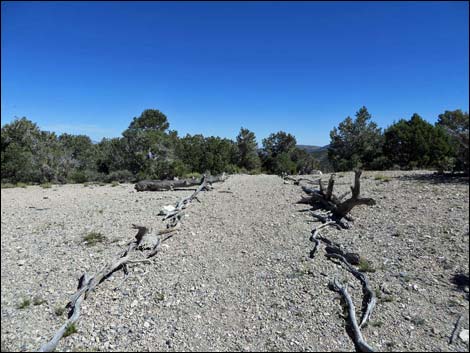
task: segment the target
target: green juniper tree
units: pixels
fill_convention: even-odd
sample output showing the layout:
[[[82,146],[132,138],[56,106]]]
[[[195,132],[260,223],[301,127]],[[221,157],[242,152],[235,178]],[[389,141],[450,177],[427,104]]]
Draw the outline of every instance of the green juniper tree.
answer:
[[[469,116],[468,112],[464,112],[459,109],[452,111],[446,111],[442,114],[439,115],[436,125],[444,129],[451,137],[453,147],[455,151],[456,164],[455,166],[457,170],[462,170],[467,174],[469,174]]]
[[[261,164],[261,161],[258,154],[258,143],[257,145],[255,134],[249,130],[242,127],[236,139],[237,140],[238,154],[238,166],[247,170],[254,170],[260,168]]]
[[[339,124],[338,128],[334,127],[330,134],[331,141],[328,150],[328,157],[332,164],[335,170],[341,170],[339,171],[350,170],[359,167],[366,169],[375,169],[380,168],[383,161],[381,158],[383,141],[381,130],[376,123],[371,121],[371,116],[365,107],[363,107],[357,112],[354,120],[349,117]]]

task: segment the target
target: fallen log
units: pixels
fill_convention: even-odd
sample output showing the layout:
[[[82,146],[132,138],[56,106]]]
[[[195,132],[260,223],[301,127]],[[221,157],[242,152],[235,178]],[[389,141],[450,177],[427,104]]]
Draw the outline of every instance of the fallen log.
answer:
[[[172,180],[147,180],[139,181],[135,186],[136,191],[164,191],[173,190],[176,188],[189,187],[202,184],[203,178],[186,178],[188,179]],[[205,181],[210,184],[217,182],[222,182],[226,180],[225,172],[221,175],[217,176],[206,176]]]

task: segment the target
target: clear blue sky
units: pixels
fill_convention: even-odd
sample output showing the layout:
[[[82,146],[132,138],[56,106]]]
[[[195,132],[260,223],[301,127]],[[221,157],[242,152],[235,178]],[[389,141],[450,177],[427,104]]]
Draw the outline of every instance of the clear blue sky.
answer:
[[[462,109],[468,111],[469,79],[469,2],[442,2],[189,2],[185,3],[139,2],[1,2],[1,24],[1,121],[2,125],[17,117],[26,116],[45,130],[87,134],[95,140],[117,136],[146,108],[159,109],[168,116],[171,128],[177,130],[180,135],[200,133],[235,138],[241,125],[255,132],[259,141],[270,133],[283,130],[294,134],[300,144],[324,145],[329,143],[329,131],[347,116],[352,115],[363,105],[367,106],[375,121],[383,128],[401,118],[410,118],[415,111],[433,124],[444,110]]]

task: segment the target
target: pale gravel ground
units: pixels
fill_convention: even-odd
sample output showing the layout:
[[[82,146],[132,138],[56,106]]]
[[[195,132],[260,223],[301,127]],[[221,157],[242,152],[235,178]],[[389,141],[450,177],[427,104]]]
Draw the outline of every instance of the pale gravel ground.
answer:
[[[361,300],[360,285],[351,275],[325,258],[322,245],[313,261],[307,257],[312,245],[308,239],[314,223],[303,205],[295,204],[302,194],[301,187],[284,183],[280,177],[236,175],[199,196],[201,203],[193,202],[188,208],[180,232],[166,243],[151,265],[136,265],[129,279],[116,291],[112,290],[121,282],[122,274],[117,273],[101,285],[83,304],[77,333],[62,340],[57,350],[168,351],[354,351],[354,347],[346,333],[337,295],[327,288],[328,281],[335,275],[355,286],[350,290],[358,308]],[[468,274],[469,246],[469,191],[468,182],[435,183],[433,179],[421,178],[431,172],[363,172],[362,195],[376,198],[378,204],[373,207],[358,207],[352,211],[355,221],[351,230],[326,229],[322,234],[371,260],[377,272],[367,274],[376,289],[385,283],[392,302],[379,302],[373,314],[371,325],[363,330],[368,343],[382,351],[468,351],[468,346],[458,339],[454,345],[448,346],[448,338],[459,314],[464,314],[462,326],[468,329],[468,295],[450,282],[456,272]],[[38,186],[1,190],[1,332],[2,350],[34,350],[51,337],[66,318],[54,315],[55,308],[66,303],[76,288],[78,278],[85,271],[93,273],[112,258],[135,234],[132,223],[159,228],[161,221],[157,214],[162,206],[173,203],[192,191],[136,193],[130,184],[115,187],[71,185],[43,189]],[[99,231],[108,237],[107,242],[91,247],[82,244],[82,236],[91,231]],[[23,297],[32,298],[37,295],[47,299],[47,303],[22,309],[16,307]],[[337,194],[347,190],[353,178],[352,172],[337,175]],[[377,174],[391,176],[391,182],[375,180]]]

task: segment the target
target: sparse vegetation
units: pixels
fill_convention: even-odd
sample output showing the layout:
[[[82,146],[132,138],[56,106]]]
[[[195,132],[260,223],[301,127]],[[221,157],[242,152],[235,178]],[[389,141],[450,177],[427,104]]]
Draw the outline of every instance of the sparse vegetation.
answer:
[[[52,186],[52,184],[50,183],[43,183],[39,185],[41,186],[40,187],[45,189],[47,188],[51,188]]]
[[[65,312],[65,308],[62,306],[58,306],[56,307],[55,307],[54,311],[55,315],[59,317],[62,316]]]
[[[111,183],[111,187],[115,187],[119,185],[119,182],[117,181],[112,181]]]
[[[373,320],[369,322],[370,326],[375,327],[381,327],[383,326],[383,322],[379,320]]]
[[[83,237],[83,241],[86,242],[86,245],[91,246],[95,245],[98,243],[104,242],[106,239],[106,237],[102,234],[99,232],[91,232],[89,233]]]
[[[384,182],[390,182],[392,179],[389,177],[382,175],[376,175],[374,178],[374,180],[378,180]]]
[[[380,298],[381,303],[382,302],[393,302],[395,301],[395,297],[392,295],[385,295]]]
[[[417,326],[421,326],[424,325],[425,321],[425,319],[420,317],[416,317],[418,316],[411,318],[411,322]]]
[[[164,301],[165,298],[164,294],[159,292],[160,293],[156,293],[154,299],[155,297],[155,301],[157,302]]]
[[[184,175],[184,178],[200,178],[203,176],[200,173],[196,172],[191,172],[193,173],[188,173]]]
[[[28,298],[23,298],[21,302],[17,305],[18,309],[23,309],[29,307],[31,303],[31,300]]]
[[[373,267],[370,261],[362,257],[359,259],[358,270],[361,272],[373,272],[377,271]]]
[[[2,189],[13,188],[15,187],[15,185],[11,183],[1,183],[1,187]]]
[[[37,306],[48,302],[44,299],[38,296],[37,296],[35,297],[34,297],[33,301],[33,305]]]
[[[75,333],[77,332],[77,328],[76,328],[75,324],[71,324],[67,325],[65,332],[63,336],[64,337],[70,336],[70,335]]]

